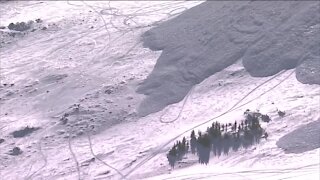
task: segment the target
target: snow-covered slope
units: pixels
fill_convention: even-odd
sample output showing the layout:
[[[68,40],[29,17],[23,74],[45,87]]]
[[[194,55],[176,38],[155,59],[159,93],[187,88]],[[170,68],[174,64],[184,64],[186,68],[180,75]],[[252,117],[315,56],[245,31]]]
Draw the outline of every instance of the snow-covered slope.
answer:
[[[135,92],[148,76],[156,71],[155,63],[160,64],[165,52],[155,52],[143,47],[140,38],[142,34],[154,27],[177,29],[180,24],[159,25],[164,22],[175,17],[185,10],[203,3],[198,1],[178,2],[114,1],[80,2],[76,1],[38,2],[17,2],[1,2],[1,18],[0,25],[7,26],[10,22],[35,20],[40,17],[44,22],[34,25],[34,31],[18,32],[1,29],[2,34],[0,53],[0,75],[1,80],[0,97],[0,142],[0,179],[12,180],[19,179],[216,179],[317,179],[319,172],[319,146],[297,154],[288,153],[276,145],[281,137],[281,144],[290,145],[286,137],[292,134],[299,138],[304,133],[305,125],[320,120],[319,108],[320,94],[319,85],[302,84],[297,80],[293,69],[281,71],[270,77],[252,77],[243,66],[241,59],[237,59],[233,64],[200,81],[182,96],[182,100],[164,107],[164,109],[144,117],[138,115],[139,106],[146,97]],[[271,116],[272,122],[263,125],[269,135],[268,139],[255,146],[235,152],[230,152],[228,156],[213,157],[207,166],[197,164],[197,157],[189,155],[173,169],[168,165],[166,154],[175,141],[185,135],[189,136],[191,130],[205,130],[207,125],[216,120],[225,123],[240,120],[246,109],[258,110]],[[22,137],[15,137],[12,133],[27,127],[40,128]],[[225,2],[214,2],[218,12],[220,6],[228,8]],[[204,19],[192,19],[189,11],[188,22],[204,21]],[[285,111],[286,115],[282,118],[278,116],[277,109]],[[19,147],[22,152],[12,155],[14,147]],[[312,131],[316,137],[319,131],[316,125]],[[212,20],[208,15],[209,21],[222,21],[223,16]],[[237,7],[243,4],[248,8],[247,3],[242,1]],[[196,35],[204,40],[208,37]],[[174,48],[172,51],[185,53]],[[14,37],[7,33],[16,33]],[[303,4],[302,9],[309,6]]]
[[[144,45],[155,50],[163,50],[152,72],[139,88],[138,92],[148,95],[139,112],[144,115],[160,110],[167,105],[182,100],[192,87],[210,76],[241,59],[245,69],[254,77],[264,77],[274,75],[283,70],[297,68],[296,76],[299,81],[309,84],[320,84],[320,12],[320,2],[316,1],[303,2],[299,1],[292,2],[280,1],[252,1],[228,2],[208,1],[187,11],[179,16],[167,21],[143,34]]]

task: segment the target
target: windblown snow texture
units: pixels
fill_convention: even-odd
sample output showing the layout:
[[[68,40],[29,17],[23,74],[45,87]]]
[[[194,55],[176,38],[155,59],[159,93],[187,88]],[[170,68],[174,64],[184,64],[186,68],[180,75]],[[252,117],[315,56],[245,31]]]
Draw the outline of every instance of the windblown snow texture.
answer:
[[[320,64],[319,60],[320,34],[320,19],[319,2],[290,1],[283,1],[223,2],[205,2],[162,24],[146,32],[142,37],[145,46],[153,50],[163,50],[152,72],[144,82],[138,87],[137,92],[147,96],[140,106],[139,111],[140,115],[144,116],[162,109],[167,105],[181,101],[193,86],[201,82],[208,77],[242,59],[245,68],[253,77],[262,77],[271,76],[283,70],[297,68],[296,75],[299,82],[310,84],[320,84]]]
[[[320,126],[320,120],[318,120],[310,123],[299,128],[284,136],[280,138],[278,142],[276,143],[278,147],[282,148],[287,153],[301,153],[319,148],[320,146],[320,130],[319,132]]]

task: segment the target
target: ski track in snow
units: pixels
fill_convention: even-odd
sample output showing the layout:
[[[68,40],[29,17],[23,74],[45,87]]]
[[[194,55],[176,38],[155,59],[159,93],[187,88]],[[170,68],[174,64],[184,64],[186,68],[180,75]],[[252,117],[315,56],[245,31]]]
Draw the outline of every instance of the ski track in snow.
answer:
[[[51,24],[46,31],[38,31],[25,35],[0,49],[1,65],[0,114],[1,120],[0,137],[6,140],[0,146],[0,163],[1,177],[8,180],[15,179],[212,179],[216,178],[231,179],[313,179],[319,176],[319,149],[299,154],[286,154],[275,145],[278,139],[299,126],[319,119],[319,86],[301,84],[292,76],[295,72],[291,70],[282,72],[272,77],[262,78],[251,77],[238,62],[208,78],[192,89],[183,101],[168,106],[162,111],[140,118],[135,115],[137,106],[143,97],[135,93],[135,88],[151,71],[159,54],[143,48],[139,39],[141,34],[150,28],[201,2],[88,2],[69,1],[63,2],[51,2],[9,2],[1,7],[1,18],[0,25],[6,25],[12,22],[33,20],[40,17],[47,25]],[[208,166],[198,165],[196,157],[189,156],[183,160],[187,167],[183,168],[170,169],[165,154],[174,141],[189,133],[193,129],[202,130],[215,119],[224,123],[239,120],[245,109],[258,109],[263,113],[267,113],[273,121],[265,127],[270,135],[267,141],[252,147],[217,158],[212,158]],[[27,125],[42,128],[38,131],[21,139],[14,139],[9,133]],[[20,146],[24,153],[15,157],[5,154],[15,146]],[[59,120],[65,113],[69,113],[70,128],[63,126]],[[276,111],[277,107],[287,113],[284,118],[278,118]],[[74,114],[74,104],[80,104],[78,111]],[[3,87],[4,83],[15,83],[12,87]],[[90,131],[90,124],[98,131]],[[81,129],[82,135],[77,134]]]

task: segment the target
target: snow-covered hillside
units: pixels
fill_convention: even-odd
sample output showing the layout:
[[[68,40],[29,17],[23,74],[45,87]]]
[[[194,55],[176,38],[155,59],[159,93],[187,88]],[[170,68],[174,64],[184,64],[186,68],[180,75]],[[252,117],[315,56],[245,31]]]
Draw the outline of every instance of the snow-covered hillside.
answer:
[[[271,76],[283,70],[296,68],[296,77],[300,82],[310,84],[320,84],[320,25],[319,2],[291,2],[279,1],[275,2],[261,1],[245,1],[234,3],[233,2],[206,2],[187,11],[178,17],[165,22],[143,34],[144,45],[155,50],[163,50],[151,74],[137,91],[147,95],[146,99],[143,103],[140,111],[142,115],[160,110],[167,105],[182,100],[192,87],[212,75],[239,60],[242,61],[244,67],[253,77],[262,77]]]
[[[279,3],[255,2],[147,1],[55,1],[5,1],[1,3],[0,36],[0,174],[0,179],[10,180],[23,179],[220,179],[319,179],[320,106],[319,63],[319,2],[284,2]],[[245,109],[257,110],[269,115],[272,121],[262,125],[270,136],[259,144],[218,157],[212,157],[208,165],[200,165],[196,156],[189,154],[176,164],[174,170],[169,166],[166,155],[175,141],[190,135],[190,130],[203,131],[213,122],[231,123],[242,119]],[[32,21],[30,29],[23,31],[10,30],[6,27],[11,23]],[[253,65],[256,58],[262,61],[255,66],[262,66],[262,75],[258,75]],[[286,67],[287,60],[295,61],[294,66]],[[278,110],[285,111],[284,117],[279,117]]]

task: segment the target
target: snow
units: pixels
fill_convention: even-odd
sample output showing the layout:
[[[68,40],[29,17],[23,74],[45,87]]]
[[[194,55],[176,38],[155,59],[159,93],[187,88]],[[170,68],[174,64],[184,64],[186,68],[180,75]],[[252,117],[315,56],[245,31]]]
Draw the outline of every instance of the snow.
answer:
[[[0,146],[0,177],[7,180],[20,179],[216,179],[317,179],[319,175],[319,148],[297,154],[287,153],[277,146],[278,140],[302,126],[319,120],[320,85],[301,84],[296,78],[294,69],[283,70],[270,77],[252,77],[243,66],[241,57],[231,65],[198,82],[178,101],[166,106],[161,110],[143,117],[139,117],[138,110],[140,105],[146,97],[135,92],[152,71],[162,52],[155,52],[142,46],[141,35],[161,23],[174,18],[182,11],[203,3],[199,1],[150,2],[144,1],[133,2],[113,1],[68,2],[58,1],[31,2],[18,1],[1,3],[1,18],[0,25],[7,25],[11,22],[34,20],[39,17],[45,21],[39,26],[47,26],[48,30],[38,30],[13,38],[4,36],[3,40],[10,43],[4,43],[0,50],[1,63],[0,110],[0,137],[5,140]],[[257,145],[231,153],[227,156],[211,158],[208,166],[197,164],[197,157],[189,155],[173,169],[167,164],[166,153],[176,140],[189,135],[192,129],[204,131],[212,121],[229,122],[242,119],[243,112],[247,109],[257,110],[269,115],[272,121],[263,125],[270,137]],[[15,138],[10,134],[27,126],[41,128],[22,138]],[[17,157],[6,154],[15,147],[20,147],[23,153]],[[277,109],[285,111],[286,115],[282,118],[278,116]],[[62,122],[67,117],[66,124]]]
[[[280,138],[277,144],[280,148],[285,149],[283,150],[287,153],[299,153],[308,151],[319,148],[320,146],[320,136],[319,132],[320,126],[320,121],[318,120],[296,129],[296,130]]]
[[[279,1],[275,2],[261,1],[242,1],[237,3],[208,1],[187,11],[179,16],[167,21],[143,34],[143,42],[145,46],[155,50],[163,50],[152,72],[138,89],[138,92],[147,95],[139,110],[140,115],[146,115],[161,110],[169,104],[176,103],[183,99],[193,86],[201,82],[208,77],[235,63],[241,59],[243,65],[250,75],[257,77],[265,77],[274,75],[283,70],[296,68],[298,81],[309,84],[319,84],[320,74],[320,43],[319,39],[320,29],[315,27],[320,23],[319,2],[291,2]]]

